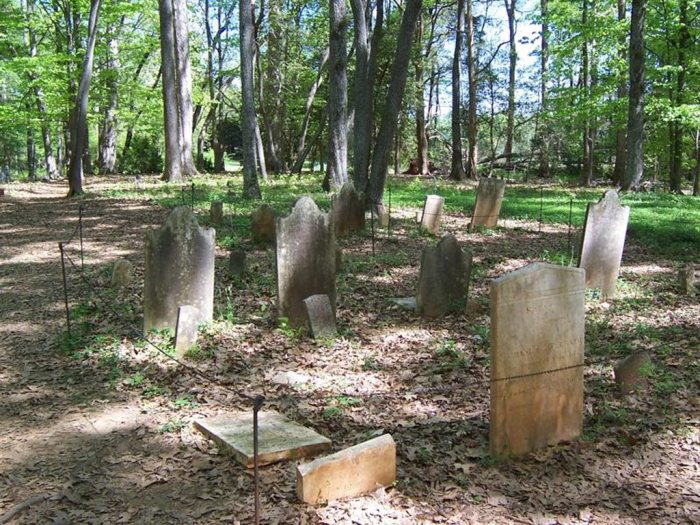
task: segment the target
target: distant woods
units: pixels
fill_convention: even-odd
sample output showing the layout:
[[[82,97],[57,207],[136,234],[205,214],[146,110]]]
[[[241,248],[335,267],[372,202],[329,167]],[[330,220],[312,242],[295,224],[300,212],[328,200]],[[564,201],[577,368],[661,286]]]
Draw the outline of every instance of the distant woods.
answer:
[[[242,168],[246,197],[259,198],[258,180],[284,172],[323,171],[330,189],[350,180],[375,205],[381,203],[389,170],[464,180],[486,176],[567,177],[586,187],[601,180],[633,191],[650,180],[674,192],[700,190],[700,16],[700,0],[398,0],[261,1],[241,0],[139,0],[43,2],[39,0],[0,0],[0,164],[32,179],[68,177],[70,194],[81,194],[84,175],[119,173],[161,173],[166,181],[183,181],[199,173]]]

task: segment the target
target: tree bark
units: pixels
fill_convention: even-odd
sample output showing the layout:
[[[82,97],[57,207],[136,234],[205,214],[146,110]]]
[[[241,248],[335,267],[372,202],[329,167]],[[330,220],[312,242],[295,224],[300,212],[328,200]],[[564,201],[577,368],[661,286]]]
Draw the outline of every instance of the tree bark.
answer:
[[[474,45],[474,19],[472,9],[472,0],[466,0],[466,21],[467,55],[468,91],[469,100],[468,104],[467,137],[469,145],[468,148],[467,177],[475,181],[478,177],[478,151],[477,136],[478,132],[477,113],[477,81],[476,62]]]
[[[458,0],[457,5],[457,24],[455,40],[455,46],[452,64],[452,80],[451,117],[451,130],[452,134],[451,141],[452,145],[450,178],[454,180],[462,180],[466,179],[466,173],[464,167],[462,148],[461,121],[461,53],[463,45],[464,19],[465,0]]]
[[[330,75],[329,86],[330,90],[329,97],[329,172],[334,188],[339,189],[348,180],[347,167],[347,61],[346,36],[347,22],[345,8],[345,0],[329,0],[330,38],[329,47]]]
[[[509,34],[509,69],[508,94],[506,137],[504,151],[506,158],[506,163],[509,163],[513,150],[515,119],[515,89],[517,58],[516,41],[516,0],[504,0],[505,7],[507,14],[507,18]]]
[[[100,131],[98,165],[100,174],[111,174],[116,172],[117,156],[117,124],[116,117],[118,101],[118,71],[119,53],[116,24],[110,24],[107,30],[107,57],[104,68],[105,80],[108,101],[103,110],[103,118]]]
[[[191,177],[198,175],[194,162],[192,151],[193,139],[193,113],[192,90],[192,79],[189,52],[189,43],[186,0],[172,0],[175,47],[175,55],[178,85],[177,89],[180,142],[181,167],[184,177]]]
[[[426,113],[424,87],[425,82],[424,77],[424,58],[422,49],[423,39],[423,17],[419,16],[417,24],[417,42],[420,50],[416,65],[416,90],[415,95],[416,105],[415,109],[416,113],[416,143],[418,167],[419,174],[424,175],[429,173],[428,143],[427,134]],[[429,54],[429,50],[426,50],[426,54]]]
[[[612,181],[614,185],[619,185],[623,181],[625,170],[626,142],[626,134],[624,126],[618,124],[616,132],[615,161],[612,177]],[[627,97],[627,79],[625,75],[621,75],[617,87],[616,95],[618,100],[622,100]],[[626,43],[626,35],[621,35],[618,43],[619,49],[619,58],[621,62],[626,62],[627,54],[625,49]],[[619,22],[624,22],[626,17],[626,4],[625,0],[617,0],[617,13]]]
[[[688,5],[687,0],[679,0],[679,19],[680,25],[678,41],[678,56],[677,65],[679,69],[677,77],[676,99],[675,103],[678,108],[683,104],[686,84],[686,74],[687,64],[686,53],[690,46],[690,35],[688,29]],[[681,193],[683,148],[683,143],[684,127],[680,117],[677,117],[672,124],[673,128],[673,155],[671,167],[670,182],[670,192]]]
[[[393,140],[397,125],[397,121],[404,93],[413,38],[417,20],[422,8],[422,0],[407,0],[399,31],[395,56],[387,98],[382,114],[382,120],[371,165],[368,200],[369,204],[375,206],[381,203],[383,195]]]
[[[646,6],[646,0],[632,0],[630,45],[629,54],[629,76],[630,80],[629,95],[627,153],[625,171],[625,175],[622,186],[622,190],[638,189],[642,179],[644,170],[643,141],[644,123],[644,74],[645,70],[644,57],[644,29]]]
[[[180,134],[179,99],[177,92],[177,73],[175,51],[174,16],[172,0],[159,0],[160,34],[162,86],[165,140],[165,151],[163,180],[171,182],[179,182],[185,180],[185,173],[182,168],[182,160],[180,144],[181,138]]]
[[[89,17],[88,34],[88,42],[73,113],[71,136],[71,157],[69,169],[69,197],[82,194],[83,170],[83,158],[82,153],[87,142],[87,118],[89,89],[92,73],[94,57],[94,52],[97,33],[97,25],[101,0],[92,0]]]
[[[300,167],[299,162],[303,153],[306,149],[306,139],[310,123],[315,96],[322,82],[324,70],[329,58],[330,49],[327,47],[322,54],[316,78],[309,90],[305,105],[305,113],[297,149],[297,158],[293,166],[292,171],[296,173],[302,172],[303,164],[303,160]]]
[[[256,135],[256,126],[254,92],[254,59],[253,14],[251,0],[240,0],[239,7],[241,83],[242,97],[242,123],[241,127],[243,144],[243,197],[257,199],[261,198],[256,169],[256,151],[255,147]]]
[[[549,51],[548,46],[549,37],[548,8],[548,0],[540,0],[540,8],[542,21],[541,34],[541,54],[540,58],[541,74],[540,83],[541,115],[539,123],[539,162],[538,177],[547,178],[550,176],[549,153],[549,148],[550,134],[547,97],[547,83]]]
[[[582,168],[580,180],[582,186],[590,186],[592,182],[593,156],[592,152],[593,148],[593,144],[590,115],[586,114],[583,128],[582,143]],[[581,96],[584,101],[588,102],[591,96],[590,89],[591,76],[590,54],[588,37],[584,35],[582,50],[581,85]],[[581,21],[585,32],[588,28],[589,0],[583,0],[582,13],[582,17]]]

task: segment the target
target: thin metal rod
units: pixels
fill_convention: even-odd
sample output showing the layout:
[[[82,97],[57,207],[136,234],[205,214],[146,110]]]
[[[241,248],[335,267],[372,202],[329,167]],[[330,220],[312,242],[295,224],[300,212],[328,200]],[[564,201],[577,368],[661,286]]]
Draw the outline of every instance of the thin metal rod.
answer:
[[[540,191],[540,202],[539,223],[539,227],[538,231],[542,232],[541,231],[542,227],[543,204],[543,189],[541,186]]]
[[[195,195],[195,185],[194,181],[191,185],[191,209],[194,209]]]
[[[259,395],[254,399],[253,412],[253,422],[254,468],[254,483],[255,505],[255,525],[260,525],[260,504],[259,481],[259,438],[258,417],[258,413],[265,400],[263,396]]]
[[[81,266],[81,270],[84,270],[84,260],[83,239],[83,224],[82,220],[83,216],[83,211],[84,209],[82,203],[79,208],[79,232],[80,244]]]
[[[568,249],[569,253],[571,253],[572,247],[571,226],[572,228],[572,214],[573,198],[570,198],[569,208],[568,227]]]
[[[387,237],[390,238],[391,236],[391,220],[392,198],[392,190],[391,185],[389,185],[388,190],[388,211],[387,232]]]
[[[68,299],[67,286],[67,278],[66,273],[65,260],[64,247],[62,242],[58,243],[61,256],[62,271],[63,283],[64,299],[66,314],[67,331],[70,339],[72,335],[70,319],[70,312]]]
[[[371,225],[372,247],[372,255],[374,258],[375,254],[375,237],[374,216],[374,206],[373,204],[370,208],[371,216]]]

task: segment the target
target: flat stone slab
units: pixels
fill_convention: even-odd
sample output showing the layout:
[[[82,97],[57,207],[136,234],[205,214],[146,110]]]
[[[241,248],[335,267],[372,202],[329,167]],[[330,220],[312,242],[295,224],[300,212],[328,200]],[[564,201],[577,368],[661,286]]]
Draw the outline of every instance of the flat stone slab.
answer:
[[[329,449],[331,445],[331,440],[310,429],[293,422],[274,411],[262,411],[258,413],[259,435],[259,465],[263,466],[280,461],[297,459],[314,455]],[[254,468],[253,425],[253,416],[252,412],[227,414],[193,422],[195,427],[229,453],[238,461],[248,468]]]
[[[334,338],[337,336],[337,329],[334,310],[327,295],[323,294],[315,294],[303,300],[306,308],[313,335],[315,339]]]
[[[417,302],[416,297],[397,297],[393,298],[389,298],[388,301],[395,304],[401,308],[408,310],[415,311],[417,310]]]

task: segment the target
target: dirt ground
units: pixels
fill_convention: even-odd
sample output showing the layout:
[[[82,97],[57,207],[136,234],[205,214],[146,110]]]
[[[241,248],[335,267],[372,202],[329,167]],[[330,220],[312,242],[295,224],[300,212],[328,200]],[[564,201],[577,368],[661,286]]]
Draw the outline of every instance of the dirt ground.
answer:
[[[312,507],[296,502],[294,464],[284,463],[262,468],[262,522],[268,524],[531,523],[535,524],[632,523],[700,523],[700,368],[700,307],[697,299],[678,295],[675,261],[655,260],[630,237],[624,253],[620,297],[608,302],[591,295],[587,300],[584,434],[581,439],[500,464],[488,457],[488,280],[567,246],[567,228],[507,221],[505,229],[469,235],[467,217],[447,217],[445,227],[474,250],[474,266],[468,312],[429,322],[389,304],[385,298],[413,295],[424,237],[414,234],[410,210],[404,210],[390,241],[382,232],[373,259],[368,235],[343,238],[344,266],[339,275],[338,323],[342,336],[334,343],[323,343],[275,327],[274,262],[272,250],[250,247],[248,275],[240,282],[227,276],[227,253],[217,251],[217,322],[202,335],[199,357],[186,362],[215,380],[209,384],[140,343],[128,326],[140,323],[144,233],[160,224],[168,211],[152,202],[119,200],[98,196],[108,183],[89,188],[99,193],[79,201],[64,199],[64,184],[12,184],[0,204],[0,523],[96,524],[101,523],[253,523],[253,474],[230,459],[191,427],[195,418],[251,408],[236,392],[266,395],[266,405],[332,438],[334,451],[388,431],[397,442],[398,480],[395,486],[359,498]],[[80,201],[85,205],[85,264],[91,287],[68,265],[72,306],[82,304],[94,332],[117,335],[110,352],[61,351],[60,336],[66,325],[58,243],[73,233]],[[658,371],[647,391],[621,398],[615,391],[611,365],[632,350],[650,351]],[[137,267],[134,285],[115,293],[109,291],[110,268],[117,258],[127,258]],[[80,260],[74,240],[67,251],[78,266]]]

